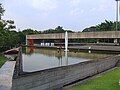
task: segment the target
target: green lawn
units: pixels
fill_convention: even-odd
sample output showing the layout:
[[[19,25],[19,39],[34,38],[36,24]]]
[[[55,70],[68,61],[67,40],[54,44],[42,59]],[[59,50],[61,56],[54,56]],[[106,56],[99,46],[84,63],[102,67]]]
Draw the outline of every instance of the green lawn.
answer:
[[[69,90],[120,90],[120,86],[118,82],[119,82],[120,78],[120,68],[117,68],[113,70],[104,74],[105,75],[98,76],[98,77],[84,83],[79,85],[74,86]]]
[[[5,57],[0,55],[0,69],[5,62],[6,62],[6,58]]]

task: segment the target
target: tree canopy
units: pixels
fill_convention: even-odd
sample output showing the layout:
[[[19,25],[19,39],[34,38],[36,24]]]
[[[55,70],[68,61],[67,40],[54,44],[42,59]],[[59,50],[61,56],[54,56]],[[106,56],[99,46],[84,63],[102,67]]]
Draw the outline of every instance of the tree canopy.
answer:
[[[54,29],[49,29],[42,32],[43,34],[56,33],[65,33],[66,31],[70,32],[74,32],[70,30],[64,30],[63,27],[59,26]]]
[[[102,23],[95,26],[90,26],[92,27],[86,28],[82,31],[84,32],[90,32],[103,31],[115,31],[116,29],[116,22],[110,21],[105,20],[105,22],[102,22]],[[117,31],[120,31],[120,22],[118,22],[118,27]]]

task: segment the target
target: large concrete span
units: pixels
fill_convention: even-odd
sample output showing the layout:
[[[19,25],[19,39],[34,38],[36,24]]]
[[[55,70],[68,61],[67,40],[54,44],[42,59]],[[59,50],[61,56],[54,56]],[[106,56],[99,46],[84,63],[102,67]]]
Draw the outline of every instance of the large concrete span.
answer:
[[[115,39],[120,38],[120,31],[104,31],[102,32],[87,32],[73,33],[68,33],[68,38],[71,39],[80,39],[93,38],[97,39],[108,38]],[[53,34],[43,34],[31,35],[27,35],[26,38],[29,39],[64,39],[65,38],[65,34],[63,33],[57,33]]]
[[[76,45],[74,43],[112,43],[116,44],[120,43],[120,31],[103,31],[101,32],[86,32],[72,33],[68,33],[69,44],[69,46],[71,42],[72,43],[71,45],[73,45],[73,44]],[[29,45],[33,45],[37,44],[38,45],[42,45],[42,44],[46,45],[46,43],[50,43],[48,44],[52,43],[56,45],[59,43],[60,43],[59,46],[62,42],[64,45],[65,33],[55,33],[53,34],[44,34],[30,35],[26,35],[26,44]],[[91,40],[88,40],[89,39]],[[95,40],[92,40],[93,39]]]

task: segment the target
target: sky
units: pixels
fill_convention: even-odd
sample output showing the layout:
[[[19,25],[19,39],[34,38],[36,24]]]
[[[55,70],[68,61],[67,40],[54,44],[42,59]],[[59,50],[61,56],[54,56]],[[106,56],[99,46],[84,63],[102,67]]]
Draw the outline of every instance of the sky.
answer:
[[[106,20],[110,20],[115,21],[116,13],[116,4],[115,0],[0,0],[0,3],[2,3],[6,11],[5,10],[5,15],[1,18],[9,20],[14,20],[16,25],[17,29],[24,30],[22,29],[30,28],[35,29],[41,31],[52,28],[56,28],[57,26],[61,26],[65,29],[69,29],[75,31],[81,31],[85,28],[96,25]]]

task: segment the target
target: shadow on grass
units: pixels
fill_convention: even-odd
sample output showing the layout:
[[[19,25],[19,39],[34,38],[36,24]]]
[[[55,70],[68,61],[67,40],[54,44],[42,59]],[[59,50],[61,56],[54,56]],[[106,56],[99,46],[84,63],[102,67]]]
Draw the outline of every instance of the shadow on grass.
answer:
[[[120,68],[117,68],[113,70],[102,75],[100,75],[95,78],[93,78],[93,79],[86,82],[82,84],[71,87],[69,90],[120,90],[119,79],[120,81]]]

